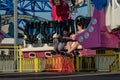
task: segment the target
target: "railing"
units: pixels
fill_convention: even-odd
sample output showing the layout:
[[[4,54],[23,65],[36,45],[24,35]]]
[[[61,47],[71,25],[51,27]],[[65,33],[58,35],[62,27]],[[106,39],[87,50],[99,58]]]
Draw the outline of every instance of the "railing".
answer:
[[[116,58],[109,67],[109,70],[112,71],[119,71],[120,69],[120,54],[119,54],[115,56],[117,57]]]
[[[110,55],[111,54],[107,55],[103,55],[89,56],[81,56],[73,57],[69,58],[71,57],[60,56],[60,55],[55,57],[53,56],[45,58],[47,57],[39,57],[39,58],[33,54],[29,55],[32,56],[27,58],[23,56],[24,53],[22,51],[22,47],[20,46],[0,46],[0,52],[1,50],[0,59],[0,71],[2,72],[11,71],[9,72],[13,71],[12,72],[16,71],[21,72],[32,72],[30,71],[34,72],[49,71],[54,72],[52,71],[63,72],[72,72],[77,71],[75,72],[84,71],[88,71],[105,70],[109,70],[110,68],[110,71],[115,70],[120,70],[120,54],[118,54],[115,58],[115,55],[114,54]],[[6,51],[4,55],[3,52],[3,51]]]
[[[96,71],[96,63],[95,58],[96,60],[95,56],[82,56],[80,57],[74,57],[73,60],[74,58],[74,63],[75,71],[79,72],[80,71]]]
[[[20,54],[19,49],[20,51],[20,46],[0,46],[0,71],[3,72],[11,72],[18,71],[19,65],[19,57],[18,59],[19,56],[19,52]]]
[[[76,57],[70,57],[72,58],[68,57],[58,56],[54,57],[40,58],[34,58],[36,57],[32,58],[24,58],[22,55],[20,62],[21,60],[20,65],[20,72],[30,71],[35,72],[45,71],[48,72],[73,72],[77,71],[75,72],[84,71],[96,71],[95,62],[95,56],[83,57],[78,57],[80,56]]]

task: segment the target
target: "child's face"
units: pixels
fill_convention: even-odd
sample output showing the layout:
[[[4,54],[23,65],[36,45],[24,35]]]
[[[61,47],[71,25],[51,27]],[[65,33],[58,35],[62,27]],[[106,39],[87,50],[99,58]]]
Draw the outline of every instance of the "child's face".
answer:
[[[80,31],[82,27],[82,25],[78,25],[77,27],[78,31]]]

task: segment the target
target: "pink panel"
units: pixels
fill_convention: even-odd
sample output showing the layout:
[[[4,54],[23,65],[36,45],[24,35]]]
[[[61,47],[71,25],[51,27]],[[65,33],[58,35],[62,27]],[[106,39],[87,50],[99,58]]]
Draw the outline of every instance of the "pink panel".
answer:
[[[76,40],[80,41],[79,42],[83,47],[84,48],[90,49],[93,48],[117,48],[119,47],[118,42],[119,44],[119,40],[118,37],[113,34],[112,34],[109,32],[108,31],[105,25],[106,22],[104,21],[106,20],[105,17],[105,9],[99,10],[98,11],[95,7],[94,9],[94,13],[93,16],[89,25],[85,31],[81,33],[76,36]]]
[[[84,56],[95,56],[96,54],[96,50],[84,49],[82,50],[80,50],[81,55]]]

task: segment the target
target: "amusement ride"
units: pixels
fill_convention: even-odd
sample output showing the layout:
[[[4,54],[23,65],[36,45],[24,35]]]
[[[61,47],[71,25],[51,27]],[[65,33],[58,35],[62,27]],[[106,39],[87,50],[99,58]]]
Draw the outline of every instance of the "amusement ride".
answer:
[[[36,60],[39,58],[55,58],[53,61],[58,57],[66,57],[64,60],[73,65],[70,61],[69,57],[82,56],[94,56],[101,51],[112,50],[117,54],[118,51],[119,53],[120,43],[120,14],[120,0],[17,0],[1,0],[0,3],[0,14],[1,12],[0,19],[0,38],[1,42],[0,45],[3,46],[22,46],[22,57],[27,58],[38,58],[34,60]],[[63,29],[66,28],[71,32],[77,33],[77,25],[81,20],[83,17],[85,20],[84,24],[83,31],[75,36],[75,40],[67,39],[63,39],[62,37],[62,42],[69,42],[67,41],[75,42],[77,41],[80,45],[81,46],[72,52],[73,55],[69,55],[68,56],[66,47],[61,51],[57,53],[51,53],[54,49],[53,45],[53,41],[55,37],[55,35],[59,34],[63,35]],[[77,15],[76,18],[73,18],[73,14],[76,14],[80,8],[84,8],[82,7],[87,7],[87,15]],[[45,17],[40,16],[41,13],[51,13],[48,15],[46,14]],[[46,18],[46,16],[50,16],[51,16],[51,20]],[[5,26],[8,30],[4,29]],[[47,60],[46,63],[49,62],[49,60]],[[45,65],[49,66],[48,65],[49,63]],[[64,58],[60,58],[58,59],[62,59]],[[55,67],[55,62],[54,65]]]

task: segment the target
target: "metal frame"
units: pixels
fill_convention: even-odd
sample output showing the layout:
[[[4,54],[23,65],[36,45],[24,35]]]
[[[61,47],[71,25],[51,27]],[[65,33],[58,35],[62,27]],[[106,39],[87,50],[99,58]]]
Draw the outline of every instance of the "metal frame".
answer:
[[[21,14],[32,15],[33,12],[51,12],[51,7],[49,3],[49,0],[18,0],[18,14]],[[0,10],[1,10],[5,11],[6,12],[2,14],[13,14],[13,0],[1,0],[0,3]]]

